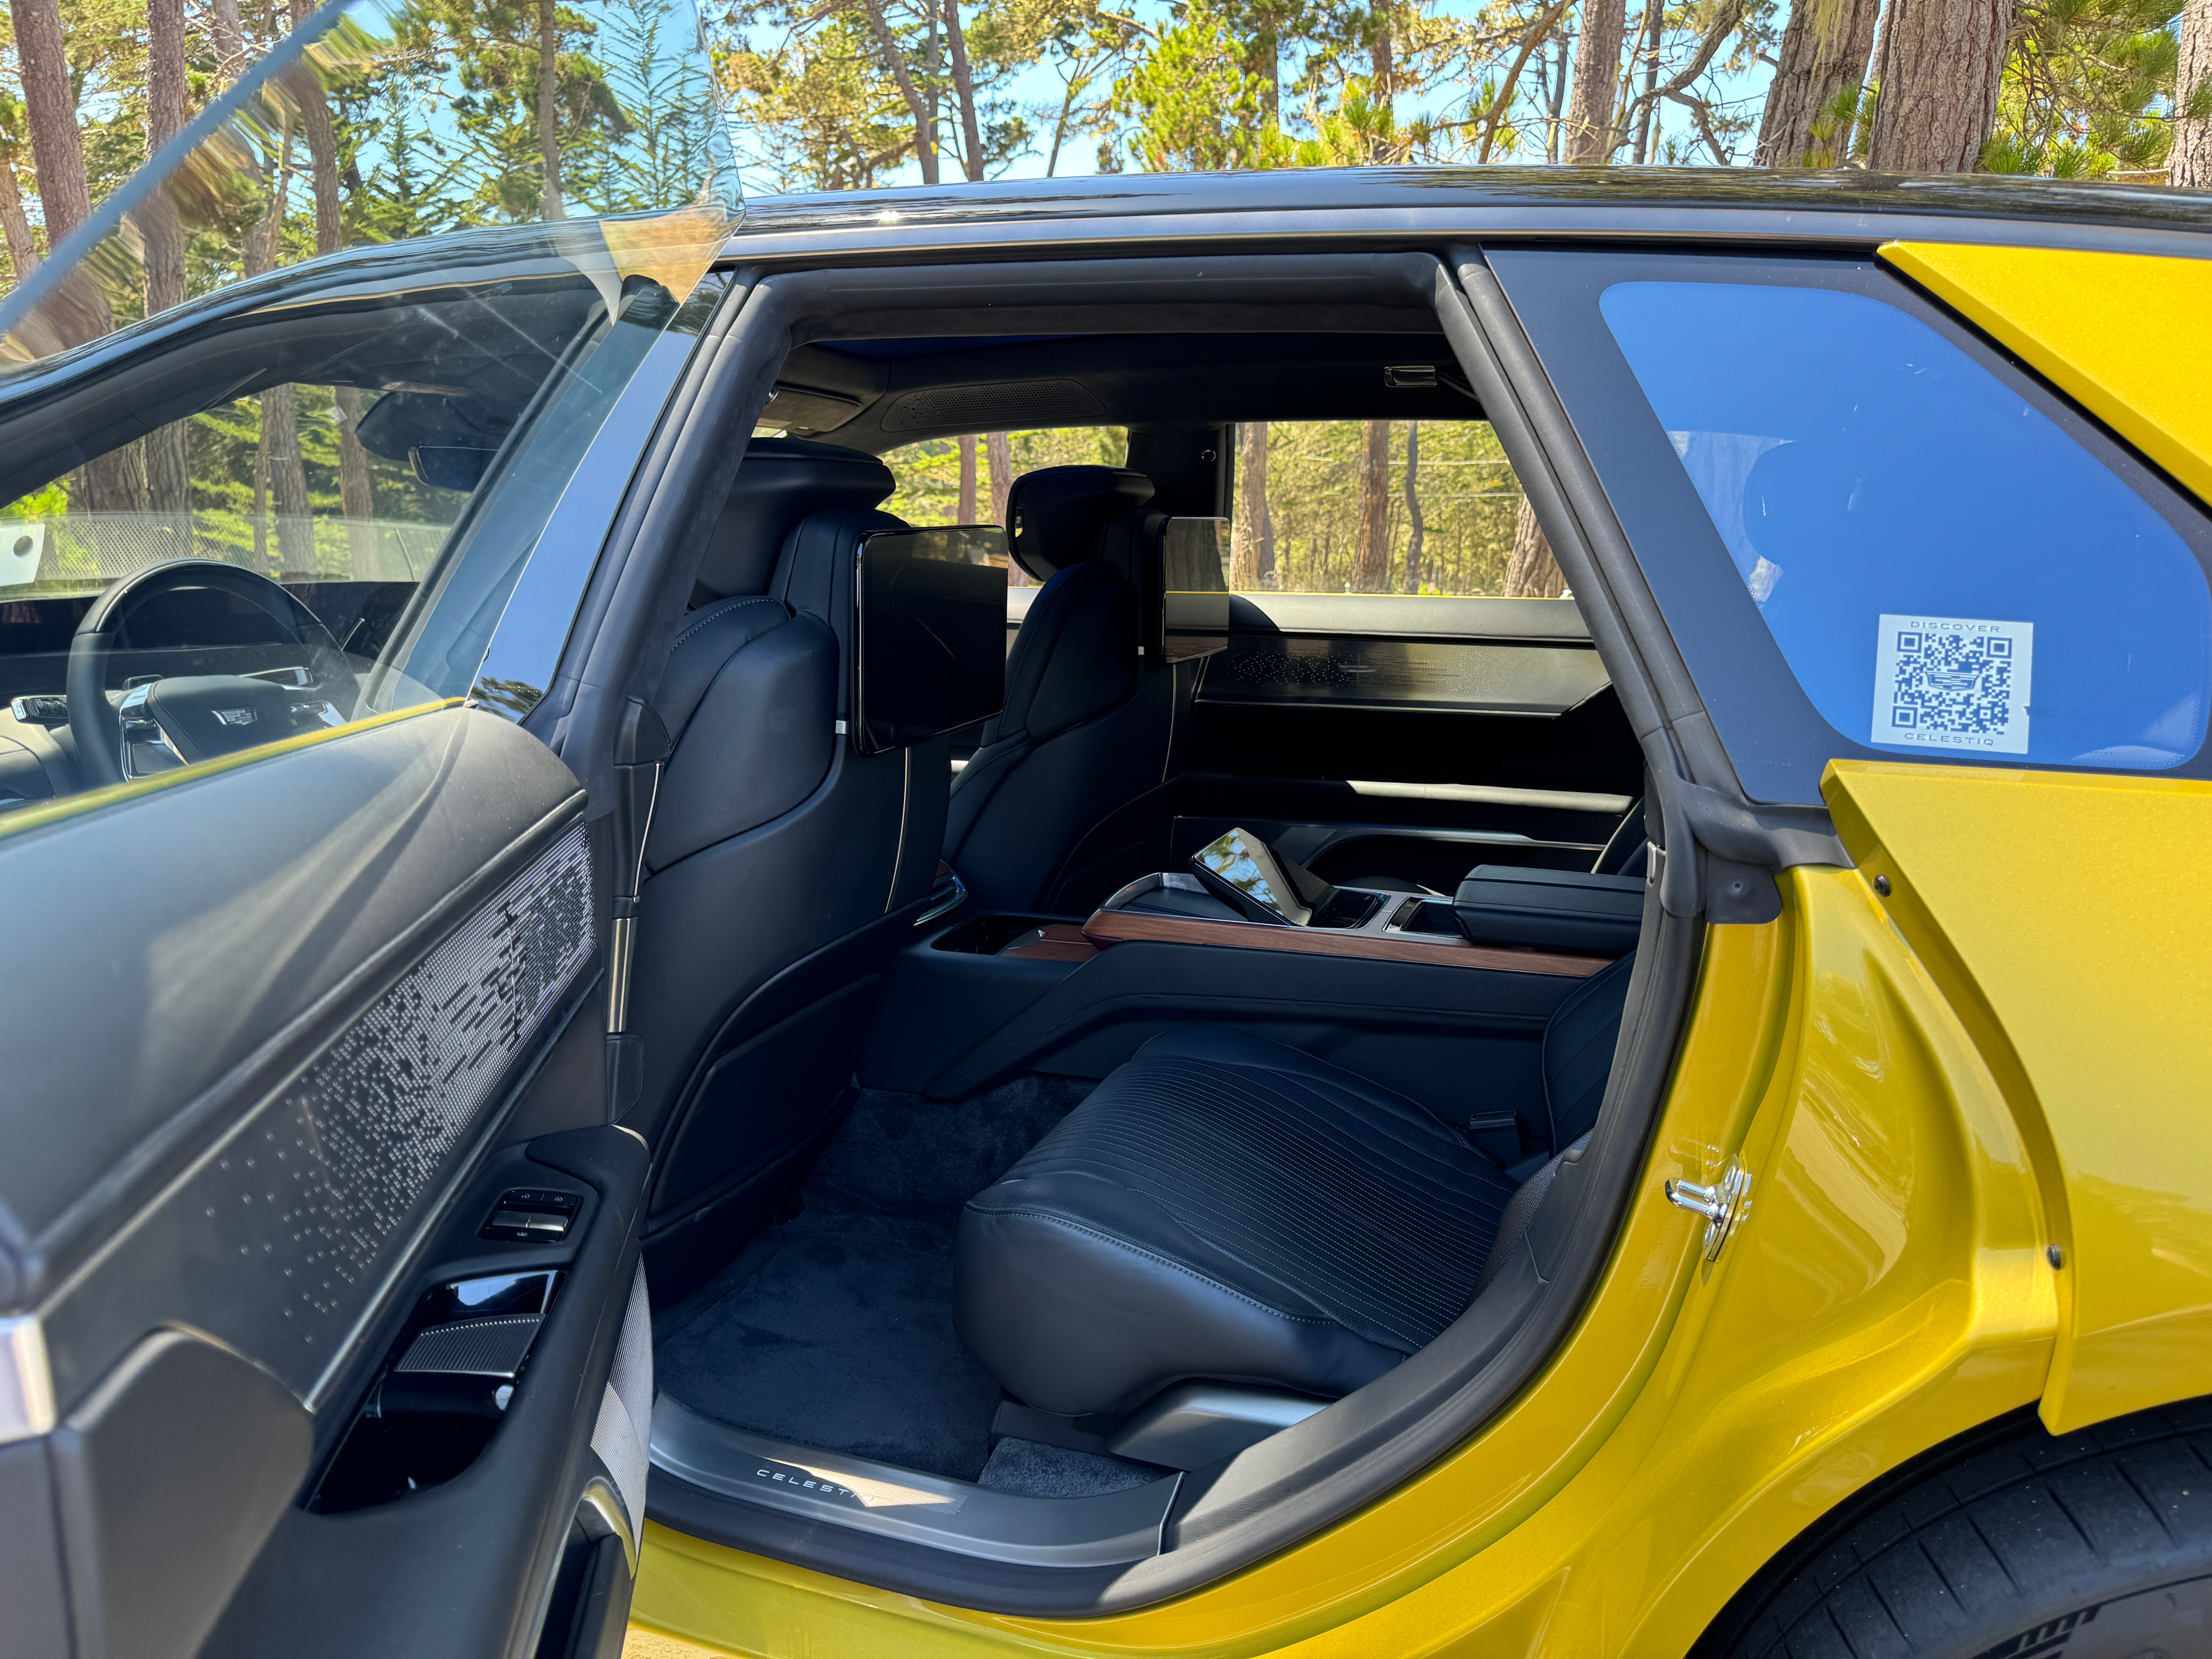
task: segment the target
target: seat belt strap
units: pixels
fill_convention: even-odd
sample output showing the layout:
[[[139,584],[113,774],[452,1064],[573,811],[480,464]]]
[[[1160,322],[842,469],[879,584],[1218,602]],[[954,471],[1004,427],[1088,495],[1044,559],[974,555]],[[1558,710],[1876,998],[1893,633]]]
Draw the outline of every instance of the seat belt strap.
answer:
[[[605,1076],[609,1122],[618,1121],[637,1101],[644,1075],[644,1038],[629,1031],[629,989],[637,947],[637,920],[646,852],[659,782],[671,744],[664,724],[647,703],[633,698],[626,707],[616,741],[611,834],[614,875],[608,982]]]

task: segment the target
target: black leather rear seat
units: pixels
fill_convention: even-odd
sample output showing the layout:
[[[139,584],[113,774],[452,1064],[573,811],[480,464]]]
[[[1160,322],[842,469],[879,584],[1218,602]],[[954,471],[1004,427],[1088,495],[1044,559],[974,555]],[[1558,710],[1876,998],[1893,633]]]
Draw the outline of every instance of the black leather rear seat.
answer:
[[[963,1212],[958,1235],[955,1316],[963,1341],[1014,1398],[1040,1410],[1100,1424],[1118,1419],[1168,1384],[1190,1377],[1241,1382],[1334,1398],[1364,1385],[1435,1338],[1463,1311],[1490,1261],[1516,1186],[1440,1114],[1344,1070],[1263,1037],[1229,1028],[1170,1032],[1151,1042]],[[1633,959],[1624,959],[1582,985],[1553,1015],[1544,1042],[1545,1105],[1555,1150],[1587,1135],[1602,1095]],[[1459,1118],[1514,1103],[1470,1098],[1452,1103]]]

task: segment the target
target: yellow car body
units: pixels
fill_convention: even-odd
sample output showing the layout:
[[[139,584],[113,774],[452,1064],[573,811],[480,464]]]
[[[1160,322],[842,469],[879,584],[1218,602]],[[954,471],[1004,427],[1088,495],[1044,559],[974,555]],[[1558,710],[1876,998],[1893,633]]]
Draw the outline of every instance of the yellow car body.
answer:
[[[1239,1574],[1160,1606],[1079,1621],[1007,1617],[932,1604],[649,1527],[632,1618],[631,1653],[725,1652],[836,1659],[860,1655],[1680,1655],[1777,1552],[1854,1492],[1977,1426],[2032,1407],[2054,1433],[2212,1392],[2212,783],[1852,760],[1831,764],[1823,793],[1855,867],[1790,871],[1776,921],[1709,928],[1692,1017],[1634,1203],[1581,1322],[1534,1384],[1450,1455],[1345,1521]],[[2212,358],[2200,322],[2212,305],[2212,261],[2068,249],[1890,244],[1884,258],[2070,395],[2203,500],[2212,500]],[[1732,1157],[1752,1174],[1748,1207],[1717,1261],[1706,1261],[1698,1221],[1668,1202],[1666,1180],[1713,1181]]]

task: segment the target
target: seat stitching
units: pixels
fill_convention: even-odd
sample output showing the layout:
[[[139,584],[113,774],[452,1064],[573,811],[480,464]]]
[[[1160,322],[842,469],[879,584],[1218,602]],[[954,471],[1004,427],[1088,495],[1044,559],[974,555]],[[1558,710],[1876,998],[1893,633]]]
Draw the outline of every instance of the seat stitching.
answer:
[[[679,647],[697,633],[726,616],[736,615],[747,606],[763,604],[774,605],[782,609],[781,602],[768,596],[746,596],[739,602],[726,600],[707,609],[701,617],[679,634],[672,650]]]
[[[1346,1103],[1346,1090],[1318,1088],[1289,1073],[1197,1061],[1146,1068],[1043,1140],[1009,1176],[1053,1170],[1105,1180],[1151,1200],[1194,1235],[1249,1271],[1324,1304],[1339,1304],[1337,1322],[1419,1346],[1409,1328],[1434,1333],[1458,1316],[1497,1237],[1504,1206],[1488,1194],[1463,1190],[1480,1176],[1449,1153],[1469,1154],[1428,1116],[1376,1126]],[[1278,1183],[1309,1193],[1348,1188],[1367,1196],[1310,1204],[1303,1215],[1306,1237],[1284,1237],[1262,1188]],[[1172,1165],[1137,1157],[1117,1158],[1100,1139],[1160,1152],[1162,1119],[1171,1119]],[[1371,1139],[1356,1133],[1354,1125],[1378,1130]]]
[[[972,1199],[965,1207],[981,1216],[1028,1218],[1088,1236],[1115,1248],[1152,1261],[1256,1309],[1296,1322],[1344,1328],[1340,1322],[1328,1316],[1299,1315],[1273,1306],[1182,1264],[1115,1236],[1051,1212],[1030,1209],[1000,1209],[981,1207]]]

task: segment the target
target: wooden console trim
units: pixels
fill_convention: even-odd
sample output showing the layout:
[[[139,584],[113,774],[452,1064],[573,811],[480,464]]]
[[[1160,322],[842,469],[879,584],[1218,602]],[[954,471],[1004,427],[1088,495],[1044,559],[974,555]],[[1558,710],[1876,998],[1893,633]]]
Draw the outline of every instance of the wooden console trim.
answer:
[[[997,956],[1014,958],[1083,962],[1096,955],[1099,947],[1087,939],[1079,926],[1055,922],[1034,930],[1035,938],[1026,935],[997,951]]]
[[[1083,923],[1083,936],[1102,947],[1122,941],[1209,945],[1582,978],[1592,977],[1615,958],[1480,945],[1460,939],[1304,928],[1102,908]]]

